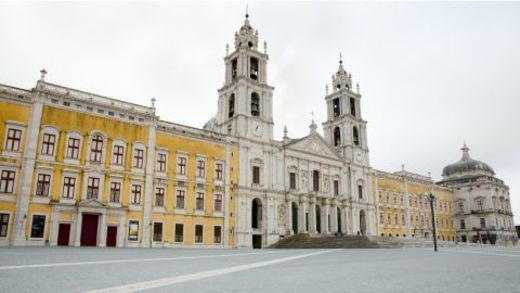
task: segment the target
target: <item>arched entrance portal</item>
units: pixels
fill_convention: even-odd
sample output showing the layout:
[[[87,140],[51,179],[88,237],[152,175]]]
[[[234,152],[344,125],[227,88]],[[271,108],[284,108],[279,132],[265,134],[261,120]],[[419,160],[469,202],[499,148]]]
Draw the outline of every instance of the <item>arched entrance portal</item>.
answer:
[[[321,233],[321,210],[319,205],[315,205],[316,211],[315,213],[316,215],[316,231],[317,233]]]
[[[361,210],[359,214],[359,219],[360,231],[361,235],[365,235],[366,233],[366,216],[364,210]]]
[[[261,231],[262,225],[262,203],[260,199],[259,198],[255,198],[252,202],[251,207],[251,228],[253,229],[252,242],[252,247],[255,248],[261,248],[262,246],[262,229]]]
[[[341,210],[338,206],[337,208],[336,214],[337,218],[337,232],[342,233],[343,231],[342,232],[341,221]]]
[[[292,230],[294,234],[298,233],[298,205],[294,202],[291,203],[292,215]]]

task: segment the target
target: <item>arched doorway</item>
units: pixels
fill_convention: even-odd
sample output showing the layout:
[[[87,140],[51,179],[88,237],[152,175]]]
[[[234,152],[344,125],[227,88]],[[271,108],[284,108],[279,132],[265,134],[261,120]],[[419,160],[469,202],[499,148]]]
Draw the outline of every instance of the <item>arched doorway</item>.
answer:
[[[292,215],[292,230],[294,234],[298,233],[298,205],[294,202],[291,203]]]
[[[252,206],[251,217],[252,215],[251,222],[251,228],[256,229],[261,229],[262,215],[262,204],[260,199],[256,198],[252,201]]]
[[[255,198],[252,202],[251,207],[251,228],[253,229],[252,242],[252,247],[255,248],[261,248],[262,246],[262,230],[261,232],[262,224],[262,203],[260,199],[259,198]]]
[[[321,233],[321,210],[319,205],[317,205],[315,206],[316,212],[315,211],[316,217],[316,231],[317,233]]]
[[[337,219],[337,231],[340,233],[344,232],[342,231],[341,220],[341,210],[338,206],[337,208],[337,213],[336,211]]]
[[[364,210],[361,210],[359,213],[359,219],[360,231],[361,235],[365,235],[366,233],[366,216]]]

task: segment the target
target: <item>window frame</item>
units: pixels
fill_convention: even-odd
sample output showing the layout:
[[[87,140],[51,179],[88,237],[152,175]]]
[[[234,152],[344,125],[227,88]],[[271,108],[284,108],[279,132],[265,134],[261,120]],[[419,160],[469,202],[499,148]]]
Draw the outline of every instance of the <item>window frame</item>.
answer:
[[[186,189],[182,188],[178,188],[176,189],[175,198],[175,208],[177,209],[184,210],[186,205],[185,199],[186,197]],[[179,206],[179,201],[181,197],[182,199],[182,207]]]
[[[184,225],[185,227],[184,223],[175,223],[174,226],[174,242],[177,243],[184,243],[184,236],[185,232]],[[182,233],[178,234],[178,226],[181,226],[182,228]],[[180,235],[181,240],[179,242],[177,237],[178,236]]]
[[[223,230],[221,225],[214,225],[213,228],[213,244],[222,245],[223,243]],[[215,230],[219,229],[219,230],[218,236]]]
[[[204,225],[202,224],[195,224],[194,227],[194,244],[203,244],[204,242]],[[197,241],[197,227],[201,227],[201,230],[200,241]]]
[[[52,174],[47,172],[37,172],[36,177],[36,186],[34,195],[38,197],[50,197],[52,180]],[[44,194],[45,192],[46,190],[46,194]]]
[[[135,206],[141,205],[142,195],[143,197],[142,192],[143,192],[142,183],[133,182],[131,183],[130,194],[130,205],[137,205]]]
[[[205,192],[202,190],[197,190],[195,193],[195,211],[198,212],[204,212],[205,210]],[[202,204],[202,206],[199,205]]]
[[[214,211],[218,213],[222,213],[223,211],[223,195],[220,193],[215,193],[214,196],[214,208],[213,206]],[[219,207],[218,209],[216,208]]]
[[[182,176],[187,176],[188,157],[189,156],[182,154],[184,155],[177,155],[177,175]]]
[[[125,166],[126,148],[126,143],[120,140],[115,140],[112,146],[112,157],[111,164],[114,166],[120,167],[124,167]]]
[[[168,163],[168,153],[164,151],[158,151],[156,157],[156,171],[160,173],[167,173]],[[163,158],[164,160],[161,159]]]
[[[29,235],[29,239],[32,240],[44,240],[45,238],[47,227],[47,214],[36,213],[32,213],[34,214],[31,214],[31,221]],[[42,217],[44,218],[43,223],[43,227],[42,232],[41,230],[42,236],[41,237],[37,236],[33,236],[34,220],[35,217]]]
[[[154,206],[164,208],[165,206],[166,194],[166,190],[165,186],[160,185],[155,187],[154,200]],[[159,203],[158,198],[161,198],[161,203],[159,206],[158,201]]]
[[[17,171],[13,169],[1,169],[0,172],[0,194],[7,194],[11,195],[15,193],[16,187],[16,176]],[[12,177],[11,179],[11,175],[12,173]]]
[[[67,163],[79,163],[81,156],[83,137],[79,132],[73,131],[69,131],[66,136],[66,147],[64,156],[64,162]],[[72,140],[73,144],[71,146],[71,142]],[[77,147],[75,144],[77,141]]]
[[[0,239],[6,239],[9,237],[10,229],[10,224],[12,216],[12,213],[7,211],[0,211]],[[5,235],[2,235],[2,228],[5,227]],[[7,216],[7,221],[4,221],[4,216]]]

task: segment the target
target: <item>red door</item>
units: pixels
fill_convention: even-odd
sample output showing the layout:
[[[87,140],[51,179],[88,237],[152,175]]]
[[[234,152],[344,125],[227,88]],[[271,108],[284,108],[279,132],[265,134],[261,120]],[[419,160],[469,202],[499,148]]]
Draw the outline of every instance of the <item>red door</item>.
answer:
[[[58,237],[58,239],[57,244],[60,246],[67,246],[69,245],[70,233],[70,229],[71,225],[69,224],[59,224]]]
[[[81,241],[81,246],[96,246],[97,244],[98,219],[98,215],[87,214],[83,214],[82,220]]]
[[[107,227],[107,231],[106,246],[109,247],[116,247],[117,239],[117,226],[109,226]]]

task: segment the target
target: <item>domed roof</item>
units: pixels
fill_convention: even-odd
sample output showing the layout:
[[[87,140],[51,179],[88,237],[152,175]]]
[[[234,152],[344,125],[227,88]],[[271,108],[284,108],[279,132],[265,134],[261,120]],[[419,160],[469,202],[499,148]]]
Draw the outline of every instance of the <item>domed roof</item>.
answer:
[[[469,149],[465,143],[461,149],[463,153],[462,158],[458,162],[451,164],[447,166],[443,169],[442,176],[450,176],[456,174],[471,172],[479,171],[493,175],[495,174],[494,170],[487,164],[483,162],[476,160],[472,159],[469,155]]]

